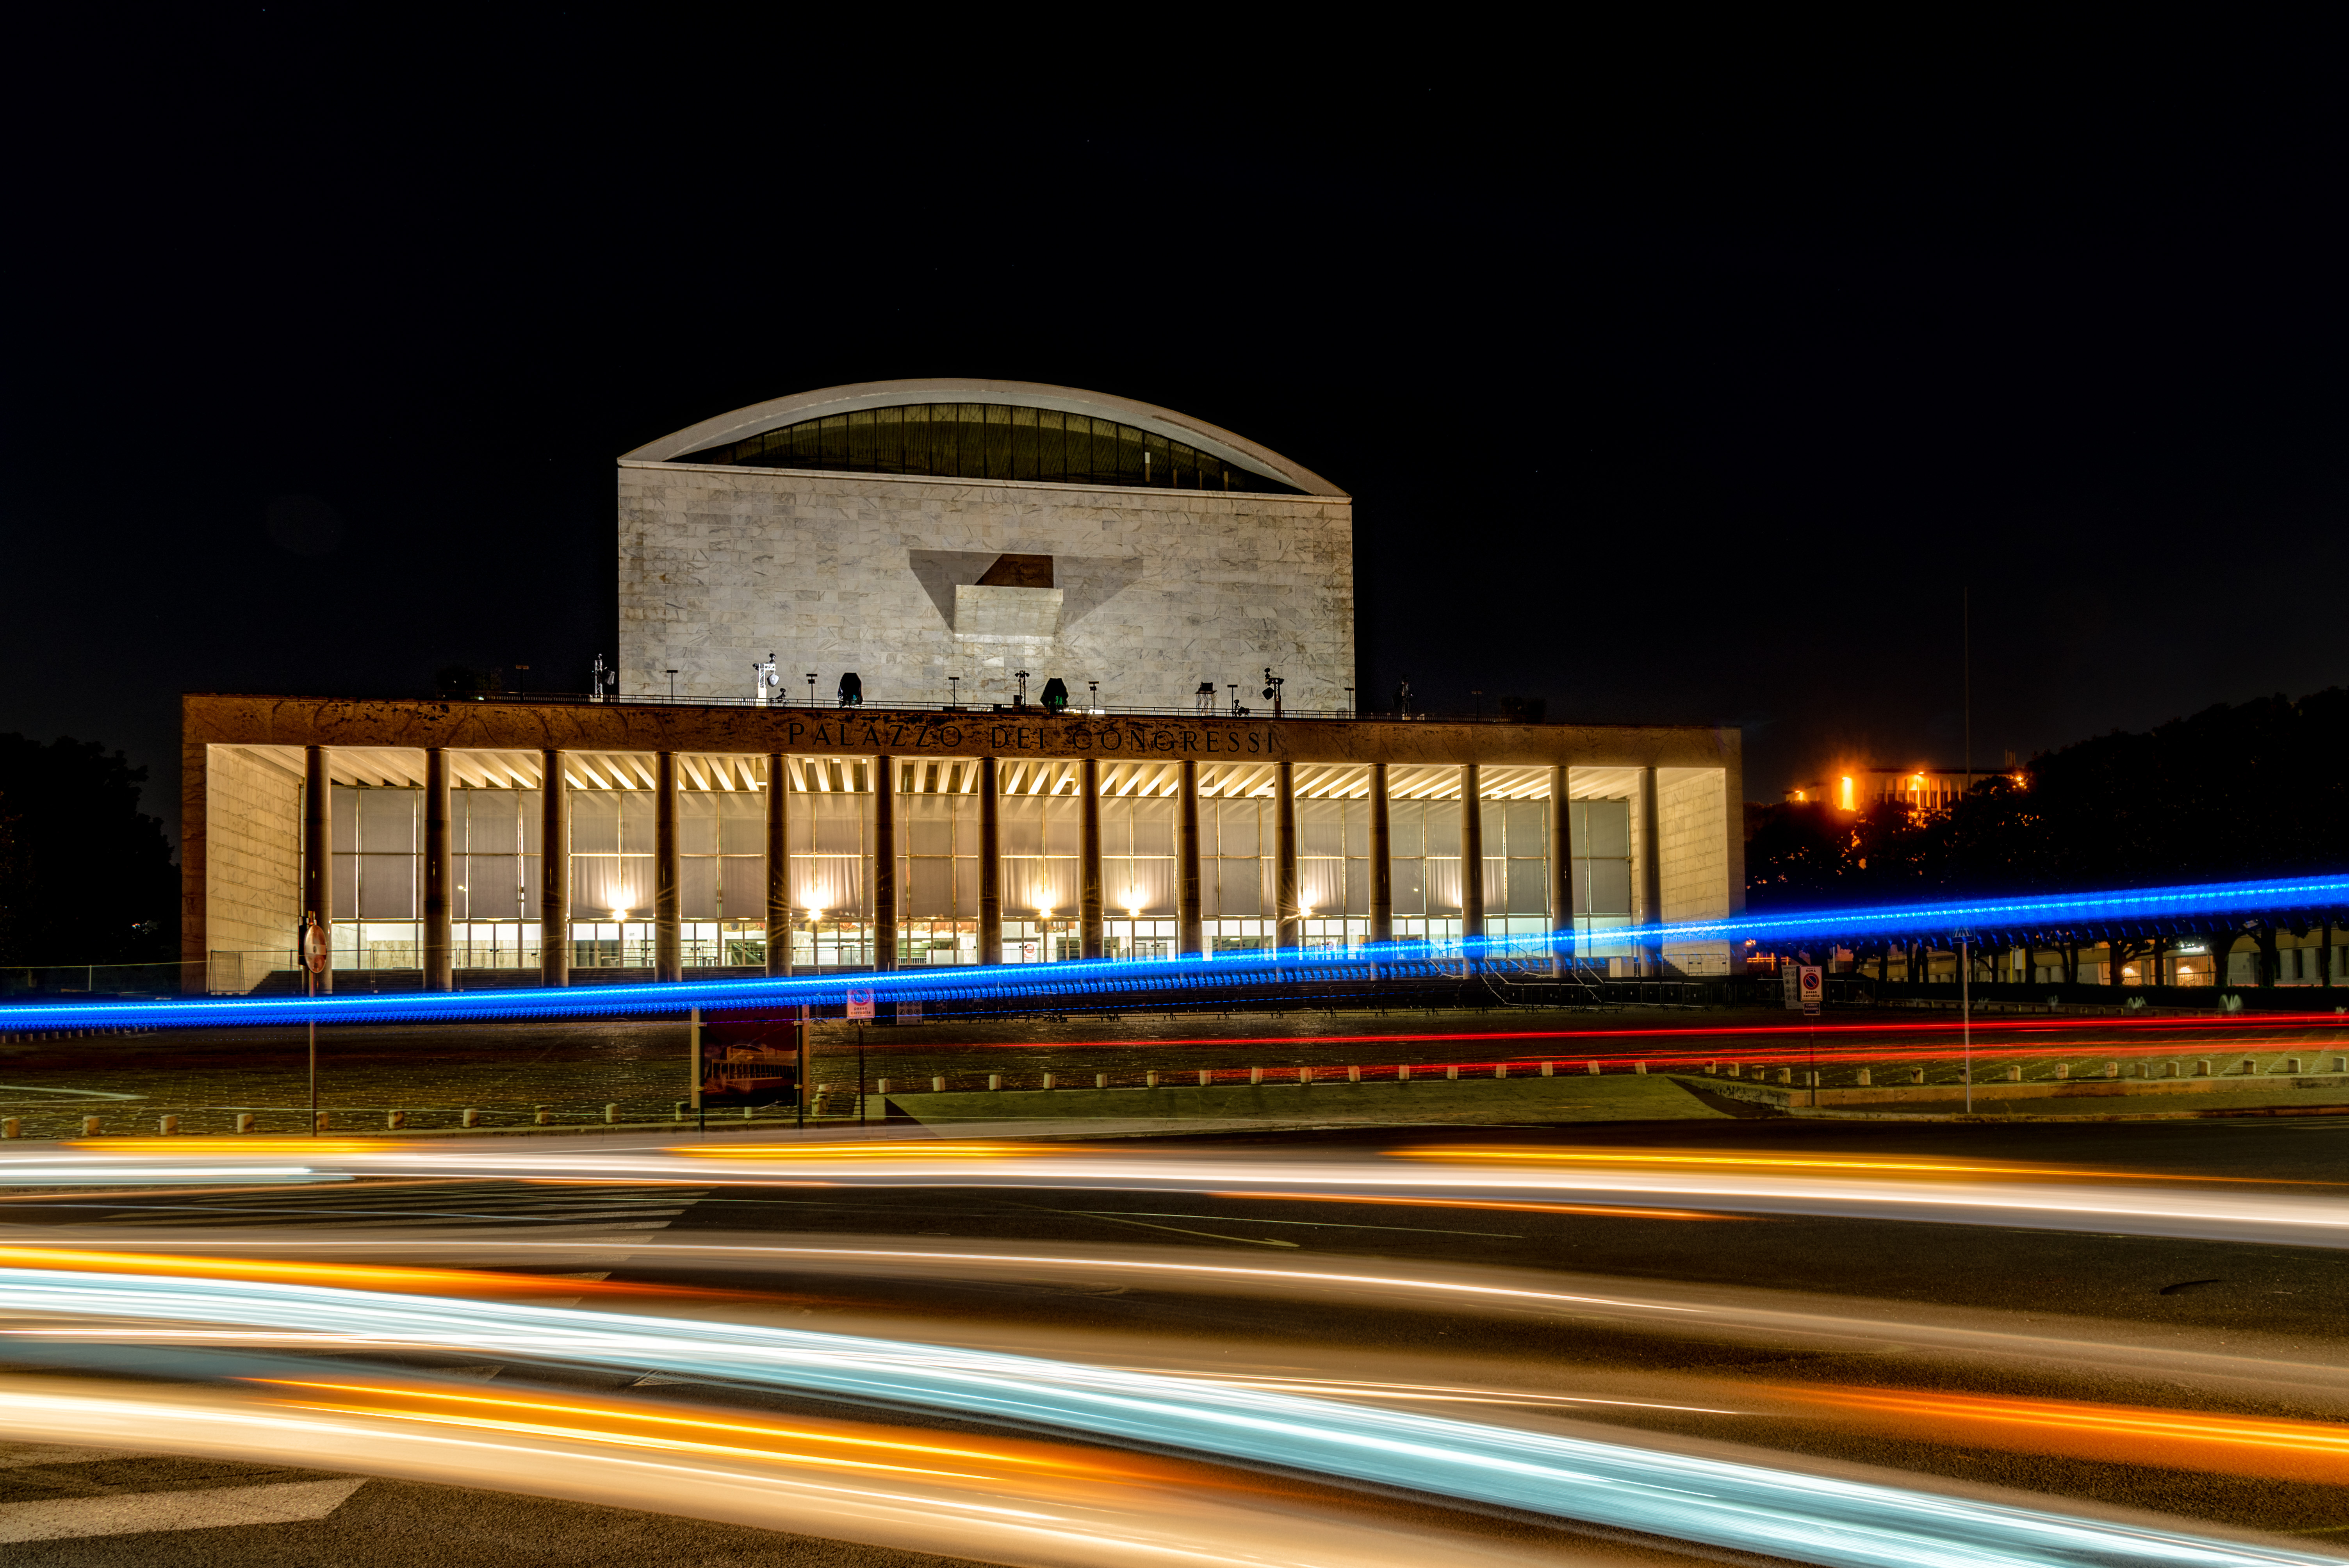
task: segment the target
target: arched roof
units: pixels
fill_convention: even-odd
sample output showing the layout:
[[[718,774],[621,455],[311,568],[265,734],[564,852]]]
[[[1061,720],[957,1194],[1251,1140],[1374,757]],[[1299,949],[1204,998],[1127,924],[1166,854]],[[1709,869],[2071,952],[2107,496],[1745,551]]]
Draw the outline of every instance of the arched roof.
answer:
[[[859,410],[930,403],[990,404],[1047,409],[1118,422],[1187,444],[1222,461],[1309,495],[1345,499],[1346,493],[1314,472],[1244,437],[1178,412],[1104,393],[1034,383],[959,378],[920,378],[855,384],[790,395],[722,414],[641,446],[623,456],[638,461],[669,461],[787,426]]]

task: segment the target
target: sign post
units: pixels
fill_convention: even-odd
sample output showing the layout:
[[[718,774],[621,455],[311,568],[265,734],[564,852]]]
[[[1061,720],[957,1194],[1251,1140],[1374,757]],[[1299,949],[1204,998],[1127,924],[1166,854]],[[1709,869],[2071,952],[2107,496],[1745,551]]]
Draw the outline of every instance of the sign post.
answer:
[[[329,954],[328,940],[315,911],[307,913],[301,937],[301,961],[305,973],[305,995],[314,1000],[316,995],[318,976],[325,971]],[[318,1132],[319,1108],[316,1022],[314,1011],[307,1023],[308,1052],[309,1132],[314,1138]]]
[[[705,1076],[699,1009],[696,1006],[689,1009],[688,1034],[690,1084],[690,1102],[696,1117],[698,1132],[706,1134],[706,1112],[703,1098],[703,1087]]]
[[[1814,1109],[1817,1106],[1818,1080],[1816,1048],[1816,1021],[1819,1015],[1823,992],[1823,967],[1813,965],[1802,965],[1798,969],[1801,1006],[1809,1032],[1808,1069],[1810,1104]]]

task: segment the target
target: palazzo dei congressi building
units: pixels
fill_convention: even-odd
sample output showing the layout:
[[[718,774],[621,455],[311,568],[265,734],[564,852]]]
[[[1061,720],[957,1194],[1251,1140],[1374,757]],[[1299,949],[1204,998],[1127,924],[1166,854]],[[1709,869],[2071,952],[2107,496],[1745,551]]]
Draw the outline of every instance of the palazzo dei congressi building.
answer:
[[[1275,451],[1187,416],[1102,394],[1012,382],[939,380],[838,387],[729,412],[620,459],[617,692],[420,701],[191,694],[183,707],[183,956],[213,991],[248,991],[285,969],[306,911],[329,926],[338,985],[477,985],[1108,957],[1133,960],[1486,934],[1622,968],[1656,963],[1611,934],[1637,922],[1720,917],[1743,907],[1741,738],[1733,728],[1480,722],[1354,712],[1350,497]],[[1665,949],[1669,972],[1726,973],[1725,944]],[[841,676],[854,674],[862,704],[844,707]]]

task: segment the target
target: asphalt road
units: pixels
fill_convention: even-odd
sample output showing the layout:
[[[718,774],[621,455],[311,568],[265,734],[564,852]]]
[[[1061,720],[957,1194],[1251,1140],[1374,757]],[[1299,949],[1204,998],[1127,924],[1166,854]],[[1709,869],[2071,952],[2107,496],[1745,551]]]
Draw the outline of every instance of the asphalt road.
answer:
[[[1576,1427],[1645,1441],[1726,1445],[1815,1465],[1889,1467],[1959,1487],[1992,1487],[2296,1537],[2316,1549],[2349,1547],[2349,1485],[2166,1461],[2158,1451],[2099,1456],[2012,1445],[1980,1428],[1889,1427],[1799,1405],[1803,1393],[1865,1388],[2192,1411],[2223,1417],[2341,1423],[2349,1412],[2328,1388],[2165,1373],[2158,1355],[2128,1362],[2064,1357],[2036,1343],[2097,1338],[2339,1365],[2349,1253],[2062,1232],[1801,1217],[1706,1221],[1462,1210],[1370,1211],[1344,1203],[1158,1194],[923,1188],[568,1188],[469,1182],[363,1182],[333,1189],[25,1196],[0,1202],[0,1221],[94,1246],[122,1230],[343,1227],[352,1235],[451,1228],[566,1238],[615,1248],[609,1277],[769,1291],[776,1282],[695,1263],[664,1267],[663,1247],[716,1235],[945,1237],[975,1243],[1148,1244],[1229,1256],[1506,1267],[1646,1285],[1774,1292],[1885,1325],[1880,1343],[1828,1344],[1396,1308],[1375,1302],[1281,1300],[1119,1286],[831,1275],[791,1312],[798,1326],[878,1332],[1128,1364],[1194,1365],[1464,1393],[1410,1396],[1435,1413],[1540,1424],[1567,1418],[1544,1399],[1617,1399],[1568,1411]],[[611,1510],[376,1480],[337,1491],[336,1478],[175,1459],[0,1456],[0,1533],[12,1563],[910,1563],[945,1561]],[[1784,1157],[1914,1154],[2068,1165],[2178,1181],[2277,1183],[2281,1190],[2330,1191],[2349,1178],[2349,1121],[1996,1126],[1748,1121],[1462,1132],[1485,1140],[1694,1148]],[[2005,1356],[1945,1353],[1902,1341],[1899,1325],[2002,1325],[2015,1347]],[[1365,1130],[1325,1135],[1349,1144],[1425,1139],[1423,1132]],[[222,1499],[211,1514],[159,1500],[188,1493]],[[1211,1140],[1239,1149],[1295,1140],[1271,1133]],[[543,1373],[520,1367],[468,1370],[526,1384]]]

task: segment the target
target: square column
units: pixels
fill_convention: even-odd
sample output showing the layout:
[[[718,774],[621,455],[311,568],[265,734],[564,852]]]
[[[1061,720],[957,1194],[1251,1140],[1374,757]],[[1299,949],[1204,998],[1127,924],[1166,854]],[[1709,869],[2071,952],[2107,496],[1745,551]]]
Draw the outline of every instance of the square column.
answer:
[[[1276,766],[1276,857],[1275,878],[1276,951],[1294,951],[1301,948],[1294,764],[1283,758]]]
[[[1568,769],[1555,765],[1550,770],[1550,791],[1547,830],[1547,875],[1551,940],[1551,974],[1563,979],[1574,959],[1577,944],[1573,923],[1571,833]]]
[[[676,982],[682,978],[679,847],[677,817],[678,782],[675,752],[664,750],[657,753],[655,822],[654,979],[657,982]]]
[[[1002,910],[1001,906],[999,767],[997,758],[991,755],[981,758],[979,773],[980,824],[978,910],[979,962],[983,965],[995,965],[1002,962]]]
[[[1081,812],[1081,875],[1080,916],[1081,954],[1086,960],[1101,960],[1104,955],[1102,847],[1100,805],[1100,779],[1098,759],[1089,757],[1081,760],[1080,770]]]
[[[1388,764],[1380,761],[1371,765],[1369,843],[1371,882],[1368,901],[1371,942],[1376,944],[1391,944],[1393,939],[1392,866]]]
[[[898,870],[895,800],[897,782],[893,757],[885,755],[874,758],[874,833],[875,851],[874,871],[874,967],[877,972],[895,972],[898,964]]]
[[[568,986],[572,948],[568,930],[570,905],[570,876],[568,783],[562,750],[542,750],[541,871],[538,906],[541,929],[541,985]]]
[[[1178,957],[1204,956],[1204,943],[1197,763],[1186,758],[1180,763],[1177,845],[1178,865]]]
[[[333,975],[331,951],[333,908],[331,796],[328,748],[314,745],[305,748],[303,839],[303,907],[305,916],[314,915],[330,944],[327,966],[317,977],[316,988],[321,994],[331,993]],[[298,952],[300,933],[294,934]]]
[[[791,895],[788,845],[790,788],[785,754],[771,753],[766,758],[765,874],[766,907],[765,972],[769,976],[788,976],[792,973]]]
[[[1640,796],[1637,807],[1641,834],[1640,860],[1636,868],[1640,896],[1640,923],[1650,926],[1662,921],[1661,830],[1658,770],[1652,766],[1640,769]],[[1660,940],[1643,939],[1641,944],[1642,966],[1651,975],[1662,974],[1662,951]]]
[[[453,990],[451,903],[453,869],[450,849],[450,798],[446,748],[429,748],[426,749],[422,882],[422,985],[427,992]]]
[[[1460,772],[1461,805],[1461,905],[1463,942],[1474,942],[1484,937],[1485,901],[1482,881],[1482,830],[1479,766],[1473,763],[1462,765]]]

